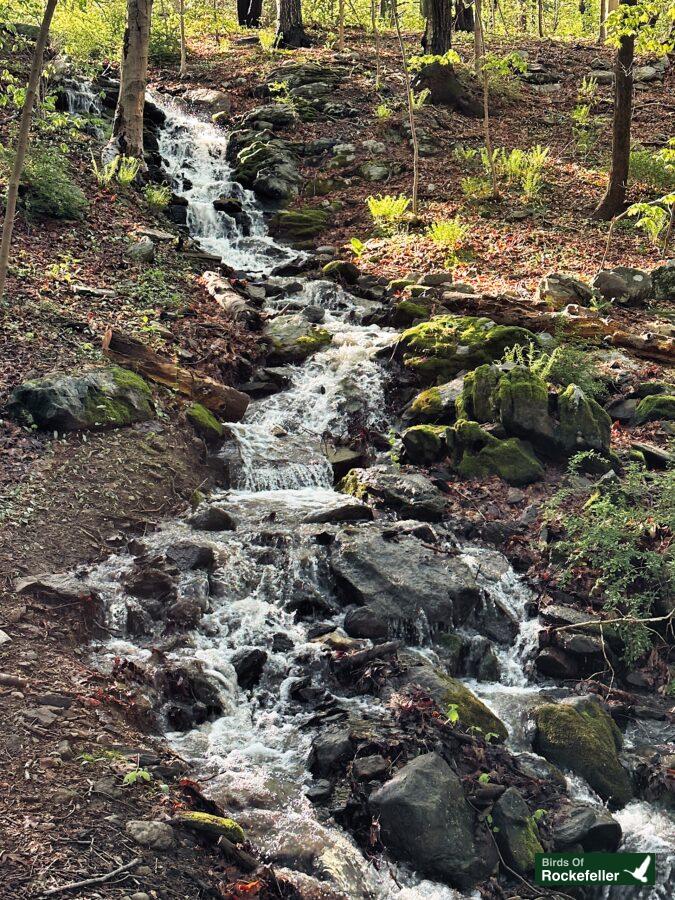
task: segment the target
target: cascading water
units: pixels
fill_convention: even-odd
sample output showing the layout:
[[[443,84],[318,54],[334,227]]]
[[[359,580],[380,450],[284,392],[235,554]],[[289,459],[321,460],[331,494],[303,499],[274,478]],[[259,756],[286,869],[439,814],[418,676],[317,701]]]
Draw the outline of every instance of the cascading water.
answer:
[[[332,489],[332,472],[321,446],[327,432],[339,437],[352,414],[366,427],[386,428],[383,372],[374,354],[393,340],[388,330],[357,324],[364,304],[332,286],[324,290],[315,283],[306,283],[295,304],[322,305],[331,342],[302,366],[288,368],[288,389],[251,405],[244,421],[231,427],[240,459],[234,489],[221,495],[237,524],[236,531],[206,535],[217,560],[209,585],[209,609],[198,627],[166,654],[172,662],[199,660],[220,687],[223,714],[191,731],[168,733],[175,747],[209,777],[212,794],[236,814],[265,861],[319,878],[349,899],[455,900],[462,895],[447,886],[426,881],[402,867],[387,864],[379,870],[369,863],[352,839],[334,823],[321,821],[304,790],[313,781],[306,767],[311,733],[303,707],[293,701],[293,690],[308,672],[321,673],[322,645],[309,637],[307,624],[295,616],[302,603],[321,609],[322,619],[339,627],[343,617],[327,572],[326,552],[307,518],[337,506],[344,497]],[[160,151],[171,183],[188,200],[188,226],[194,239],[229,265],[255,273],[267,273],[292,254],[269,239],[261,212],[252,194],[233,183],[222,136],[216,129],[166,105],[167,121],[159,136]],[[462,559],[472,567],[488,601],[501,607],[520,627],[512,647],[498,649],[501,682],[469,684],[510,728],[514,749],[530,749],[521,722],[540,691],[526,672],[529,655],[536,642],[537,623],[525,616],[531,594],[500,555],[478,548],[463,548]],[[129,642],[122,632],[126,598],[119,579],[133,565],[129,556],[108,560],[90,575],[90,583],[107,602],[110,627],[120,635],[109,642],[104,653],[148,660],[153,650]],[[645,803],[633,802],[619,814],[627,848],[664,851],[673,837],[671,820]],[[267,657],[261,683],[250,692],[239,688],[233,662],[237,652],[264,647]],[[145,541],[150,555],[194,534],[185,522],[169,523]],[[233,218],[215,209],[212,201],[223,195],[238,197],[248,218],[249,236],[244,236]],[[336,697],[342,707],[374,721],[387,713],[375,699]],[[181,574],[181,592],[199,590],[199,576],[191,572]],[[579,779],[573,779],[571,793],[599,804]],[[640,893],[650,900],[666,900],[665,886]]]

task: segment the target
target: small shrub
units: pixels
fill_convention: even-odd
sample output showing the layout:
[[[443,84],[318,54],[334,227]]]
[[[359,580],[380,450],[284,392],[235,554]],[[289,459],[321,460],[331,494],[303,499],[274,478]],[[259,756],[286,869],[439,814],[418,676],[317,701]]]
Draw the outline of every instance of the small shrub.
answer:
[[[93,173],[100,187],[107,187],[113,180],[117,171],[118,163],[118,157],[103,165],[99,165],[93,154],[91,156]]]
[[[531,343],[526,347],[517,345],[504,352],[503,361],[513,363],[527,368],[546,381],[563,388],[571,384],[577,384],[587,396],[597,400],[602,399],[607,393],[606,386],[588,349],[580,345],[568,343],[561,344],[549,352],[538,348]]]
[[[478,160],[480,155],[478,149],[464,147],[463,145],[458,145],[453,148],[453,156],[458,163],[474,165]]]
[[[490,179],[482,176],[467,176],[461,180],[460,185],[462,192],[467,199],[476,200],[489,199],[492,195],[492,184]]]
[[[169,187],[164,185],[157,185],[147,184],[143,191],[147,203],[153,208],[159,210],[165,210],[169,204],[171,197],[171,191]]]
[[[428,235],[435,245],[446,253],[446,266],[450,268],[454,267],[458,262],[457,251],[468,231],[468,227],[460,222],[459,218],[456,217],[452,219],[434,222],[430,227],[428,231]]]
[[[632,180],[644,184],[654,191],[665,192],[675,190],[675,142],[671,141],[668,146],[656,152],[651,151],[641,148],[636,148],[631,151],[630,160],[630,175]]]
[[[117,159],[117,165],[116,176],[119,183],[124,186],[128,186],[132,184],[136,178],[140,169],[140,161],[134,157],[119,156]]]
[[[404,220],[412,201],[403,194],[396,196],[378,194],[380,195],[366,197],[366,203],[371,216],[375,224],[385,233],[393,233],[398,229]]]
[[[86,197],[80,188],[71,180],[69,164],[65,156],[57,150],[38,145],[29,151],[21,178],[22,204],[28,214],[32,216],[59,219],[81,219],[88,205]],[[3,149],[0,161],[1,166],[8,174],[13,161],[13,153]]]
[[[429,65],[436,63],[442,66],[452,66],[461,64],[461,59],[457,53],[451,49],[443,55],[419,55],[411,56],[408,61],[408,69],[411,74],[416,74]]]
[[[357,259],[361,257],[365,251],[365,244],[359,239],[354,237],[349,240],[348,244],[350,249],[354,255]]]
[[[640,203],[632,204],[625,212],[626,217],[635,219],[635,227],[644,232],[652,244],[657,247],[661,245],[664,238],[668,233],[672,215],[672,208],[675,203],[675,193],[662,197],[659,202],[651,203]]]
[[[272,54],[274,53],[276,44],[276,34],[274,28],[261,28],[258,32],[258,39],[261,47],[265,53]]]
[[[423,108],[431,93],[431,91],[427,88],[425,88],[418,93],[411,92],[412,94],[412,106],[414,111],[418,111]]]
[[[577,96],[580,103],[587,104],[590,108],[597,98],[598,92],[598,81],[594,76],[583,77],[579,87]]]
[[[579,576],[593,579],[592,593],[603,598],[605,610],[613,616],[631,617],[632,621],[616,625],[624,643],[624,659],[627,665],[633,665],[651,648],[653,629],[638,620],[655,616],[657,600],[675,595],[675,545],[671,542],[675,523],[675,469],[654,476],[635,463],[627,465],[625,479],[593,493],[589,500],[586,493],[573,486],[562,489],[547,506],[546,519],[564,527],[565,537],[554,545],[555,554],[562,560],[560,583],[566,586]],[[584,453],[571,459],[570,472],[576,474]]]
[[[375,108],[375,113],[377,118],[382,121],[386,121],[390,119],[393,114],[391,108],[385,103],[381,103]]]

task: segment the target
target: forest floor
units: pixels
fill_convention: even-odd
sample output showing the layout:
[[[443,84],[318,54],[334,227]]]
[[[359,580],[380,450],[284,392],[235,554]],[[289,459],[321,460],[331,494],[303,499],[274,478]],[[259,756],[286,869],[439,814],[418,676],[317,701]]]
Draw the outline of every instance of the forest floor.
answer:
[[[181,402],[168,390],[156,389],[162,416],[155,424],[100,434],[49,435],[30,432],[5,419],[0,420],[0,760],[0,897],[16,900],[111,870],[139,855],[141,863],[102,885],[64,894],[89,898],[135,895],[171,898],[248,896],[258,889],[240,880],[218,849],[181,835],[170,855],[132,845],[123,828],[126,819],[166,819],[166,812],[197,802],[185,767],[147,728],[147,718],[128,686],[100,674],[89,660],[90,631],[77,609],[61,608],[16,594],[13,588],[17,576],[67,570],[103,557],[130,535],[143,534],[161,519],[187,509],[194,491],[211,483],[202,443],[185,424]],[[171,227],[132,190],[100,188],[93,175],[89,158],[96,141],[82,131],[59,135],[68,145],[75,178],[90,202],[85,218],[77,222],[37,222],[18,217],[7,297],[0,309],[0,404],[19,382],[53,371],[66,371],[102,361],[101,338],[111,326],[136,336],[190,368],[234,384],[246,380],[262,350],[257,335],[224,319],[201,283],[199,263],[161,246],[153,266],[140,269],[124,257],[124,245],[138,229]],[[462,200],[459,180],[471,173],[452,156],[453,145],[481,146],[481,121],[426,107],[419,117],[439,151],[421,161],[422,217],[428,222],[458,215],[469,230],[455,278],[480,289],[529,297],[542,275],[560,269],[589,280],[601,266],[608,226],[588,218],[605,185],[612,89],[602,86],[595,111],[600,129],[599,142],[586,159],[575,150],[571,117],[580,81],[598,57],[610,65],[610,52],[588,44],[514,41],[507,48],[524,50],[563,75],[558,90],[546,94],[523,85],[516,96],[498,98],[493,121],[495,146],[528,148],[538,143],[551,149],[542,195],[531,204],[510,190],[499,205]],[[387,139],[387,159],[401,168],[384,183],[373,184],[354,176],[366,156],[362,141],[383,139],[392,125],[378,121],[374,109],[385,97],[399,123],[403,120],[402,81],[397,46],[390,34],[382,41],[383,92],[375,94],[372,41],[359,32],[348,33],[354,71],[335,93],[359,108],[357,119],[302,124],[294,139],[335,138],[358,146],[355,169],[331,172],[349,180],[343,189],[319,198],[299,197],[297,206],[341,203],[318,242],[339,248],[353,237],[368,243],[358,262],[361,269],[391,278],[443,268],[443,254],[425,237],[374,238],[364,198],[373,193],[411,193],[411,152],[403,139]],[[235,117],[261,102],[255,91],[270,70],[291,58],[331,60],[334,52],[320,47],[294,54],[271,54],[234,36],[226,45],[198,47],[187,81],[179,82],[174,69],[153,69],[152,86],[172,91],[209,85],[230,93]],[[550,494],[560,475],[554,470],[547,481],[517,495],[497,479],[450,485],[449,502],[458,515],[482,521],[516,519],[528,503]],[[646,146],[657,147],[675,133],[675,66],[664,79],[636,92],[635,133]],[[654,268],[660,255],[632,230],[617,229],[606,263]],[[632,310],[620,312],[636,330],[652,328],[654,312]],[[512,538],[523,568],[538,563],[525,536]],[[150,787],[142,781],[121,787],[122,776],[141,767],[154,774]],[[628,434],[664,444],[668,437],[653,424]],[[660,366],[639,362],[633,377],[658,377]],[[0,124],[0,142],[7,143],[14,116],[6,114]],[[23,72],[26,58],[2,59],[12,72]],[[77,290],[78,286],[116,291],[114,298]],[[668,333],[670,312],[665,310],[658,326]],[[459,44],[459,53],[468,59],[469,44]]]

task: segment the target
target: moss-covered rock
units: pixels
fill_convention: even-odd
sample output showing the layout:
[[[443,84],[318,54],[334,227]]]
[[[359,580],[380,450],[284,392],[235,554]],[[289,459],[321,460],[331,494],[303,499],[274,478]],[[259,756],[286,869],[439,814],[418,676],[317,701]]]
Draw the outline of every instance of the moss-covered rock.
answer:
[[[544,469],[528,445],[517,438],[501,440],[488,433],[478,423],[460,420],[454,428],[454,463],[457,470],[463,477],[483,477],[493,474],[501,477],[510,484],[517,486],[523,486],[541,479],[544,474]]]
[[[611,434],[611,419],[605,410],[594,400],[590,398],[576,385],[570,384],[558,398],[558,411],[559,425],[555,432],[555,442],[564,453],[571,454],[581,450],[590,449],[605,453],[609,450]]]
[[[279,234],[296,239],[306,239],[314,237],[327,227],[329,220],[329,215],[324,209],[308,206],[304,206],[298,209],[282,210],[277,213],[272,222]]]
[[[448,454],[448,435],[452,436],[452,431],[444,426],[438,426],[423,424],[408,428],[402,435],[402,442],[406,461],[415,465],[428,465],[441,459]]]
[[[65,431],[85,429],[97,430],[123,426],[154,417],[151,389],[140,375],[117,366],[109,366],[75,375],[54,374],[26,382],[14,389],[7,408],[18,421],[41,428]]]
[[[622,745],[621,735],[615,723],[596,697],[590,695],[582,697],[574,697],[557,704],[545,704],[535,710],[534,716],[537,729],[534,745],[535,749],[551,762],[575,772],[584,777],[594,791],[613,808],[622,807],[632,799],[633,791],[629,775],[619,761],[618,752]]]
[[[543,379],[524,366],[516,366],[501,375],[496,392],[496,404],[499,420],[509,434],[543,443],[550,441],[554,433],[554,424],[548,410],[548,389]]]
[[[322,270],[323,274],[330,277],[338,278],[348,284],[355,284],[362,273],[354,263],[343,260],[333,260],[324,266]]]
[[[675,421],[675,396],[671,395],[650,395],[643,398],[639,403],[636,409],[635,416],[635,420],[637,424],[642,424],[646,422],[662,420]]]
[[[234,843],[242,843],[246,840],[244,831],[239,824],[232,819],[202,812],[188,811],[181,811],[175,815],[173,821],[185,828],[209,835],[215,838],[224,837]]]
[[[508,732],[502,721],[462,682],[446,675],[443,679],[444,689],[442,700],[442,704],[445,710],[452,706],[456,706],[460,724],[467,728],[478,728],[484,735],[491,734],[496,735],[499,740],[507,740]]]
[[[264,334],[271,345],[271,351],[270,355],[273,360],[284,363],[293,362],[302,362],[317,350],[331,342],[332,338],[331,334],[325,329],[312,324],[300,314],[289,314],[277,316],[265,325]]]
[[[525,346],[535,340],[535,335],[523,328],[497,325],[489,319],[465,316],[445,315],[438,316],[407,329],[400,337],[397,348],[403,359],[404,365],[417,373],[428,383],[439,383],[456,375],[463,369],[469,369],[501,358],[505,350],[517,344]]]
[[[463,390],[463,379],[460,377],[449,382],[426,389],[417,395],[407,409],[405,415],[406,420],[422,424],[426,423],[437,424],[450,424],[454,422],[456,417],[456,403]]]
[[[480,422],[491,422],[495,420],[496,414],[495,403],[496,391],[502,372],[496,365],[485,364],[468,373],[464,378],[462,394],[456,405],[457,418]]]
[[[507,864],[518,872],[525,874],[535,869],[535,854],[545,852],[540,840],[537,826],[522,795],[515,788],[509,787],[495,803],[492,812],[496,841]]]
[[[187,418],[193,426],[195,430],[203,439],[209,443],[215,443],[224,435],[224,427],[209,410],[200,403],[194,402],[186,408],[185,413]]]

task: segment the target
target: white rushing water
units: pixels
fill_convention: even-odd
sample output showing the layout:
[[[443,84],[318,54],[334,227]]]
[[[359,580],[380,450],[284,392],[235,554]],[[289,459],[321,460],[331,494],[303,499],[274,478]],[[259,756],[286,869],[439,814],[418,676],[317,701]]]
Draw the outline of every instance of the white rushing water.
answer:
[[[375,354],[393,340],[391,331],[359,322],[363,303],[331,285],[326,288],[308,282],[294,302],[323,306],[330,343],[301,366],[288,367],[288,389],[251,404],[244,421],[230,427],[238,445],[239,463],[232,490],[221,495],[238,526],[236,531],[204,534],[216,554],[209,609],[199,627],[166,654],[172,662],[199,660],[219,685],[224,711],[220,717],[186,733],[169,733],[172,744],[210,778],[210,791],[241,822],[266,862],[319,878],[353,900],[458,900],[460,893],[388,862],[378,869],[368,861],[348,834],[330,820],[322,821],[304,793],[313,780],[306,767],[312,732],[307,726],[307,713],[290,698],[294,685],[310,671],[319,685],[323,654],[321,641],[308,639],[308,625],[295,615],[300,602],[322,609],[321,618],[339,627],[342,617],[327,574],[326,549],[315,540],[316,529],[302,521],[309,515],[337,505],[342,496],[333,491],[332,471],[325,455],[325,436],[344,437],[351,416],[363,427],[387,430],[383,369]],[[173,188],[188,199],[188,230],[203,248],[221,257],[226,264],[255,273],[266,273],[295,254],[275,244],[266,231],[264,217],[253,195],[234,183],[225,156],[225,136],[215,128],[162,103],[168,117],[159,137],[160,151]],[[508,725],[513,749],[531,749],[526,715],[540,692],[530,679],[529,665],[537,637],[537,620],[527,620],[526,610],[532,595],[500,554],[478,548],[464,548],[463,559],[472,567],[490,603],[496,604],[520,625],[511,647],[496,647],[502,681],[494,683],[467,682]],[[665,851],[673,842],[672,820],[646,803],[634,802],[619,813],[627,849]],[[133,562],[126,556],[106,561],[90,577],[107,602],[110,627],[120,629],[127,599],[120,585],[120,573]],[[268,656],[260,685],[253,691],[240,690],[232,661],[236,651],[264,647]],[[149,553],[195,533],[183,522],[172,522],[145,540]],[[233,218],[214,209],[213,200],[223,196],[240,198],[249,221],[249,235],[244,235]],[[340,706],[372,720],[387,715],[376,699],[339,697]],[[149,660],[153,651],[136,647],[121,634],[107,645],[106,652]],[[599,803],[578,778],[570,781],[572,795]],[[196,572],[182,574],[180,592],[195,591]],[[642,894],[650,900],[665,900],[662,886]]]

